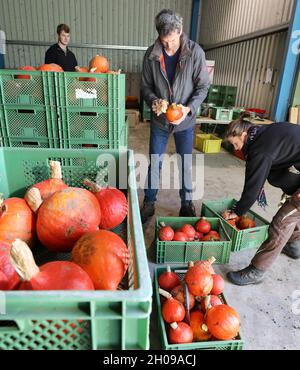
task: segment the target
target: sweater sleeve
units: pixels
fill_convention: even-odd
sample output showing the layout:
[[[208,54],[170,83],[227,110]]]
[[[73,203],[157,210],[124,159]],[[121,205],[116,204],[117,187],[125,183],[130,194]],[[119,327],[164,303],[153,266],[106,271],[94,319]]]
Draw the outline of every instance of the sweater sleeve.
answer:
[[[146,52],[145,56],[144,56],[142,73],[141,92],[144,100],[146,101],[147,105],[151,108],[154,100],[158,99],[154,91],[154,84],[153,75],[151,69],[150,63],[148,57],[148,53],[150,52]]]
[[[197,48],[193,75],[194,85],[194,91],[187,105],[191,110],[191,114],[194,114],[206,98],[210,84],[209,76],[207,67],[206,63],[206,59],[204,51],[200,47]]]
[[[233,210],[239,216],[246,214],[258,198],[259,194],[265,183],[269,174],[272,164],[272,158],[268,156],[264,153],[259,153],[255,154],[249,154],[246,164],[246,168],[244,188],[242,194],[241,199],[238,201]]]

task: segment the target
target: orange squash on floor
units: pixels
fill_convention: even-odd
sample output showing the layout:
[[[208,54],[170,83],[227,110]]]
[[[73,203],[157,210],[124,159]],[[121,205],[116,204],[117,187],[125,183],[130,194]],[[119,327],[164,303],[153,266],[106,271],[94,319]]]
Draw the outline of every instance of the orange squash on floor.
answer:
[[[13,197],[5,200],[0,197],[0,240],[10,243],[14,241],[17,238],[24,240],[28,244],[31,246],[35,231],[35,218],[34,214],[24,199]]]
[[[72,251],[72,261],[82,267],[88,273],[94,284],[96,290],[115,290],[117,289],[127,270],[129,261],[129,255],[127,247],[123,240],[116,234],[110,231],[104,230],[101,230],[83,235],[76,243]]]

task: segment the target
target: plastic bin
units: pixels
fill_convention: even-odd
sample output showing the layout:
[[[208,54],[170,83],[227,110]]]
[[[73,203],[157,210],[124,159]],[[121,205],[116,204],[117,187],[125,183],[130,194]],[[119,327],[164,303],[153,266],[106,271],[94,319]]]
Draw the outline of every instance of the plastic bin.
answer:
[[[55,73],[56,97],[56,102],[57,106],[69,108],[96,108],[119,109],[125,112],[125,74],[114,75],[112,74],[95,74],[71,72],[66,72],[62,73]],[[94,79],[94,81],[81,81],[86,78]]]
[[[221,220],[217,218],[208,218],[207,220],[212,225],[212,229],[218,231],[222,240],[214,242],[203,242],[199,241],[195,242],[166,242],[160,241],[158,236],[159,230],[159,226],[162,222],[176,230],[183,226],[185,224],[190,224],[194,226],[201,218],[170,217],[158,217],[156,220],[156,263],[187,263],[191,261],[205,260],[212,256],[216,258],[216,264],[224,264],[229,262],[231,249],[231,240],[228,235]]]
[[[246,214],[250,217],[256,222],[257,227],[250,229],[242,230],[238,231],[232,226],[224,220],[225,221],[224,225],[228,233],[232,240],[232,251],[237,252],[244,249],[257,248],[267,239],[268,235],[269,222],[251,210]],[[226,210],[232,208],[237,201],[234,199],[224,199],[220,200],[212,201],[207,201],[203,202],[201,214],[206,217],[221,217],[221,213]]]
[[[155,295],[157,311],[158,319],[158,325],[161,338],[162,348],[165,350],[242,350],[244,345],[244,341],[242,338],[241,333],[234,339],[227,341],[223,341],[219,340],[199,342],[195,342],[188,344],[170,344],[168,341],[166,326],[161,313],[161,305],[160,301],[159,292],[158,279],[159,275],[166,271],[166,267],[157,267],[155,271],[154,284]],[[179,275],[182,280],[187,269],[187,266],[185,269],[181,266],[175,266],[170,269],[175,272]],[[220,297],[224,304],[228,304],[226,299],[223,293]]]
[[[18,146],[25,147],[27,142],[32,143],[32,147],[57,148],[59,147],[59,130],[57,120],[57,112],[55,107],[49,106],[34,106],[26,105],[20,106],[4,105],[0,107],[0,122],[3,135],[6,141],[6,146]]]
[[[196,134],[195,137],[195,148],[202,152],[207,153],[219,153],[221,149],[222,139],[219,138],[214,135],[210,134]]]
[[[47,106],[55,106],[55,89],[54,72],[29,71],[9,70],[0,70],[0,104],[7,105],[22,105]],[[17,78],[23,76],[26,78]]]
[[[231,121],[233,116],[233,111],[232,109],[228,109],[221,107],[212,107],[211,110],[211,118],[216,119],[214,120]]]
[[[130,257],[128,271],[123,282],[123,290],[113,291],[8,291],[5,295],[5,313],[0,315],[0,349],[6,350],[11,349],[81,349],[149,349],[149,326],[152,303],[152,290],[139,211],[139,206],[135,182],[133,151],[66,150],[52,149],[24,149],[0,148],[0,166],[1,170],[0,191],[5,196],[23,196],[26,189],[32,184],[45,179],[49,176],[48,160],[52,159],[61,160],[64,180],[69,186],[81,186],[83,179],[87,176],[103,185],[109,183],[127,191],[129,210],[127,220],[117,231],[127,242]],[[46,261],[49,253],[44,248],[37,254],[37,264]],[[116,185],[108,181],[114,166],[117,170]],[[64,253],[59,255],[51,254],[51,259],[69,259],[69,255]]]

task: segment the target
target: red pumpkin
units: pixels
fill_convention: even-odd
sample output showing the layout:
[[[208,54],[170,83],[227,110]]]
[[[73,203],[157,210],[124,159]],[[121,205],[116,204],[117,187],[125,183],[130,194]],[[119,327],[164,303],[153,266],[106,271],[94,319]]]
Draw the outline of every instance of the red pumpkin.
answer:
[[[194,240],[196,235],[196,231],[193,226],[189,224],[186,224],[182,226],[178,231],[182,232],[182,233],[186,234],[187,237],[189,241],[193,241]]]
[[[109,64],[108,60],[105,57],[97,55],[93,58],[92,58],[89,64],[90,72],[97,73],[107,73],[109,69]]]
[[[196,223],[195,227],[196,231],[198,231],[200,233],[206,234],[210,232],[211,228],[211,226],[209,222],[204,218],[202,218]]]
[[[225,283],[223,279],[220,275],[215,274],[215,275],[211,276],[213,277],[213,287],[211,291],[211,294],[216,296],[222,293],[223,293],[224,289]]]
[[[170,325],[170,327],[168,331],[168,338],[170,343],[173,344],[185,344],[192,343],[193,341],[193,332],[190,326],[183,322],[181,322],[177,323],[175,322]]]
[[[166,119],[171,123],[178,120],[182,118],[183,114],[182,108],[177,105],[177,104],[174,103],[170,105],[169,106],[166,112]]]
[[[36,265],[31,251],[27,245],[22,241],[18,239],[12,243],[11,251],[10,252],[12,263],[23,281],[20,286],[19,290],[94,290],[93,283],[85,271],[77,265],[71,262],[65,261],[57,261],[44,264],[40,268]]]
[[[195,240],[201,240],[203,238],[204,234],[202,233],[200,233],[196,231],[195,236]]]
[[[185,276],[185,282],[187,283],[190,293],[197,297],[204,297],[208,295],[209,295],[213,286],[213,279],[211,273],[206,270],[202,265],[196,265],[190,268],[189,268]]]
[[[209,295],[201,300],[201,308],[204,313],[206,313],[206,311],[212,307],[219,305],[222,305],[223,303],[219,297],[215,295]]]
[[[86,67],[84,67],[76,66],[75,69],[76,72],[81,73],[89,73],[89,69]],[[89,79],[86,77],[81,77],[80,76],[79,81],[86,81]]]
[[[99,226],[102,229],[112,229],[116,227],[122,223],[126,217],[128,212],[128,206],[126,198],[124,194],[119,190],[115,188],[111,187],[102,188],[96,184],[85,178],[84,183],[85,185],[90,187],[92,191],[95,195],[99,203],[101,211],[101,220]]]
[[[18,70],[31,71],[36,71],[36,68],[35,68],[31,66],[21,66],[23,67],[19,67]],[[16,75],[16,79],[30,79],[30,75]]]
[[[240,317],[234,309],[228,306],[223,304],[224,305],[218,305],[208,310],[206,322],[209,330],[213,336],[217,339],[222,340],[231,340],[237,336],[240,329]]]
[[[184,289],[182,285],[179,285],[172,289],[171,294],[173,297],[174,298],[183,304],[185,303]],[[189,294],[189,309],[191,310],[194,308],[195,304],[195,300],[194,296],[190,293]]]
[[[180,285],[180,279],[178,275],[174,272],[172,272],[170,266],[167,266],[167,271],[161,274],[158,279],[158,283],[161,289],[166,290],[164,291],[171,292],[176,286]]]
[[[24,199],[18,198],[9,198],[4,200],[0,196],[0,240],[10,243],[19,238],[25,241],[26,243],[31,245],[34,236],[35,230],[35,218],[34,214],[27,204]]]
[[[207,341],[211,338],[211,334],[208,329],[208,328],[205,323],[205,319],[204,314],[200,311],[195,311],[191,313],[190,318],[190,325],[193,331],[193,338],[194,342]]]
[[[162,310],[162,314],[164,321],[168,323],[179,322],[183,321],[185,317],[185,309],[182,303],[172,297],[170,297],[163,303]]]
[[[60,162],[56,161],[49,161],[50,171],[50,177],[49,179],[36,184],[30,187],[27,191],[24,197],[27,203],[34,212],[36,212],[42,203],[44,201],[52,196],[56,192],[67,188],[67,186],[62,179],[61,167]]]
[[[159,230],[159,240],[162,241],[172,241],[174,237],[174,230],[169,226],[167,226],[163,223],[160,224],[161,228]]]
[[[206,235],[200,240],[205,242],[209,241],[211,242],[215,241],[219,241],[221,239],[217,237],[216,236],[211,234],[208,234]]]
[[[64,70],[58,65],[54,63],[50,63],[52,64],[43,64],[40,66],[39,66],[38,70],[42,71],[51,72],[64,72]]]
[[[237,226],[240,230],[249,229],[256,227],[256,222],[250,218],[246,216],[242,216],[238,222],[237,221]]]
[[[188,239],[187,235],[181,232],[177,231],[174,234],[174,236],[173,241],[178,242],[187,242],[188,240]]]
[[[217,260],[213,257],[212,257],[207,260],[198,261],[193,265],[197,266],[201,266],[202,269],[207,270],[211,275],[215,274],[214,270],[212,266],[212,264]]]
[[[7,242],[0,241],[0,290],[13,290],[17,288],[20,282],[19,276],[18,275],[15,270],[10,261],[10,248],[11,248],[10,244],[6,243]]]
[[[84,189],[70,187],[57,192],[44,202],[39,209],[37,221],[37,231],[38,237],[42,244],[52,251],[59,252],[66,252],[71,251],[74,245],[79,238],[86,233],[97,230],[101,220],[101,211],[96,197],[90,192]]]
[[[216,241],[220,241],[221,238],[219,233],[217,231],[213,230],[212,230],[206,235],[210,235],[214,236],[214,237]]]
[[[82,267],[88,273],[94,284],[96,290],[115,290],[117,289],[127,270],[129,261],[129,255],[127,247],[123,240],[113,232],[104,230],[100,230],[95,232],[85,234],[76,243],[72,251],[72,261]]]

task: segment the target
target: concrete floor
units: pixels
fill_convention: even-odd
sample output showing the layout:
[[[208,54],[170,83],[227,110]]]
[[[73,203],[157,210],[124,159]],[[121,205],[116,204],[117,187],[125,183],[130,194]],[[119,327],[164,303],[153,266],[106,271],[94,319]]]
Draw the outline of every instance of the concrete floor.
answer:
[[[234,286],[226,280],[225,294],[231,306],[233,306],[241,316],[242,332],[245,342],[245,349],[276,350],[287,349],[291,350],[300,349],[300,313],[294,315],[292,310],[293,306],[300,311],[300,278],[299,261],[294,261],[282,254],[267,275],[263,283],[259,285],[243,287]],[[214,200],[228,197],[239,199],[243,187],[244,177],[244,162],[236,158],[222,149],[220,154],[205,155],[205,183],[203,199],[196,202],[197,215],[200,214],[202,200],[210,200]],[[180,202],[177,190],[162,190],[159,194],[156,210],[156,215],[165,216],[178,216]],[[129,147],[137,153],[148,154],[149,123],[141,123],[137,126],[131,127],[129,131]],[[226,279],[226,272],[239,269],[248,265],[255,252],[253,249],[231,254],[229,265],[218,266],[214,269]],[[280,199],[281,191],[272,187],[267,184],[265,188],[269,205],[266,212],[256,206],[253,207],[254,211],[270,221],[277,210],[277,205]],[[154,252],[150,247],[154,234],[154,217],[144,230],[145,240],[149,263],[149,267],[152,277],[155,265]],[[151,349],[159,349],[160,345],[155,312],[153,312],[151,319]],[[175,149],[173,137],[169,139],[168,153],[175,153]],[[143,192],[139,190],[140,204],[143,199]],[[298,290],[298,303],[293,297]],[[195,150],[194,153],[201,153]]]

